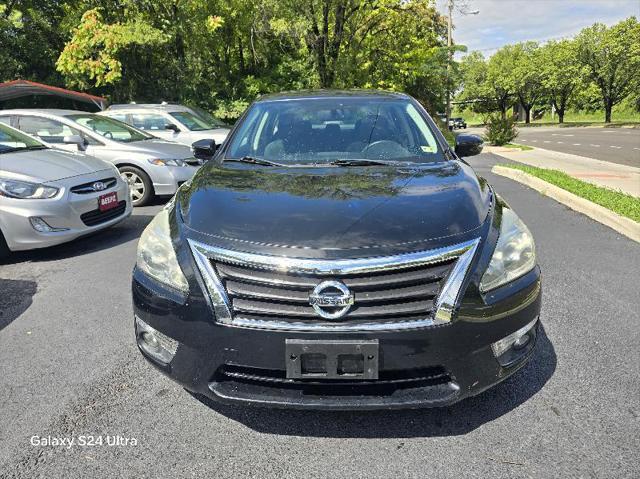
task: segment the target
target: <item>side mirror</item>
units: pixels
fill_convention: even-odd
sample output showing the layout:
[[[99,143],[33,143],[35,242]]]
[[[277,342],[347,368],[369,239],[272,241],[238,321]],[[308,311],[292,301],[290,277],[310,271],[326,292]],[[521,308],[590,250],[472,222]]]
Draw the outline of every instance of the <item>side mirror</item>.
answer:
[[[455,141],[455,152],[457,156],[462,157],[467,157],[476,155],[481,153],[483,148],[483,142],[482,138],[477,135],[467,134],[461,134],[456,136]]]
[[[173,124],[166,124],[164,128],[167,130],[171,130],[177,133],[180,131],[177,125]]]
[[[68,135],[63,138],[63,143],[66,144],[73,144],[77,145],[78,149],[82,151],[86,149],[87,142],[86,141],[82,136],[78,135]]]
[[[207,161],[211,159],[219,147],[213,139],[203,139],[197,141],[192,144],[192,151],[195,157],[202,160]]]

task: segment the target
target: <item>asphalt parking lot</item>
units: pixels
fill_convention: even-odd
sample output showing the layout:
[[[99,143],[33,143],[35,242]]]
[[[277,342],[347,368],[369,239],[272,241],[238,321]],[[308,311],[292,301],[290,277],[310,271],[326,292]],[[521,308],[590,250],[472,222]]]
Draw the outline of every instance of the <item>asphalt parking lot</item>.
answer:
[[[17,254],[0,267],[0,403],[0,477],[158,477],[163,475],[204,477],[469,477],[638,477],[640,441],[640,246],[606,227],[508,179],[491,175],[490,168],[500,158],[487,153],[469,160],[480,174],[486,176],[529,226],[536,239],[544,291],[542,317],[544,328],[532,361],[518,374],[486,393],[448,408],[431,410],[328,413],[235,408],[201,403],[155,370],[140,357],[133,339],[130,281],[138,235],[161,206],[140,207],[129,220],[98,235],[48,250]],[[121,436],[138,444],[56,447],[31,445],[31,437],[77,437],[81,435]]]

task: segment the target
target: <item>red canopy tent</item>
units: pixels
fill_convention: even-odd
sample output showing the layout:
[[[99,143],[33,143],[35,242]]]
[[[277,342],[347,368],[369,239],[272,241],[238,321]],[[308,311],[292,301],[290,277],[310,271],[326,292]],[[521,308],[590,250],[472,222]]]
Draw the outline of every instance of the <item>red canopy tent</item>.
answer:
[[[86,93],[78,92],[48,85],[26,80],[14,80],[8,82],[0,83],[0,102],[6,100],[32,95],[45,95],[56,96],[78,101],[96,104],[102,111],[107,107],[107,99],[102,97],[91,95]]]

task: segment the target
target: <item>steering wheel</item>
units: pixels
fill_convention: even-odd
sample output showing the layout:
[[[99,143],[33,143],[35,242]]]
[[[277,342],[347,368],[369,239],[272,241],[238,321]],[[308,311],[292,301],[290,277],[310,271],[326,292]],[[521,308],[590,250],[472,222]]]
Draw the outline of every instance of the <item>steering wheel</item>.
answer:
[[[109,139],[113,139],[113,133],[109,131],[106,131],[103,135],[104,137]]]
[[[398,143],[390,140],[379,140],[367,145],[361,152],[369,157],[389,158],[409,156],[409,152]]]

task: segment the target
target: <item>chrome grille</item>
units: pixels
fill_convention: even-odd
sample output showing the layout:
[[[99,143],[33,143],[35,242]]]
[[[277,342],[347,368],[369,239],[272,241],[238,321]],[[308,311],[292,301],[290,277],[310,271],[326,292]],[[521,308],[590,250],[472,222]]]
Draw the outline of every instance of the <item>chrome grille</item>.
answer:
[[[117,182],[116,178],[113,177],[94,181],[75,186],[71,188],[71,192],[78,194],[87,194],[101,191],[105,191],[115,186]],[[96,190],[93,185],[96,183],[103,183],[105,187],[101,190]]]
[[[234,317],[252,320],[262,320],[267,321],[272,317],[281,321],[297,321],[307,319],[321,320],[309,303],[309,295],[315,286],[324,280],[337,280],[346,285],[355,295],[355,305],[339,320],[343,322],[360,319],[373,318],[384,320],[399,320],[414,319],[416,315],[424,317],[432,316],[434,301],[440,289],[442,280],[446,277],[452,266],[452,262],[397,272],[370,273],[355,275],[280,274],[247,267],[232,266],[214,261],[214,266],[227,292]]]
[[[355,330],[415,328],[449,321],[464,277],[478,245],[478,240],[438,250],[385,257],[364,258],[356,260],[319,260],[261,255],[224,250],[189,240],[190,244],[219,322],[246,327],[293,330]],[[340,319],[328,320],[320,317],[309,303],[309,295],[318,284],[328,280],[343,282],[355,296],[355,304]]]

